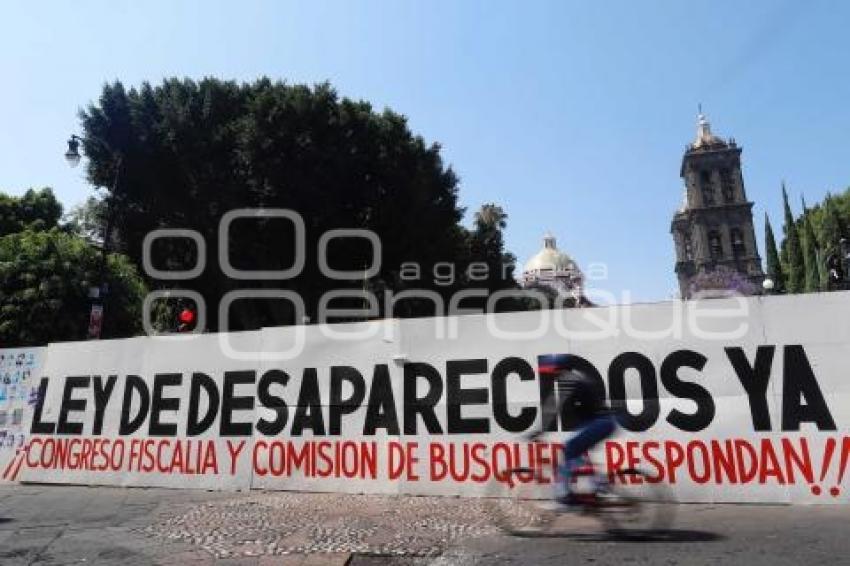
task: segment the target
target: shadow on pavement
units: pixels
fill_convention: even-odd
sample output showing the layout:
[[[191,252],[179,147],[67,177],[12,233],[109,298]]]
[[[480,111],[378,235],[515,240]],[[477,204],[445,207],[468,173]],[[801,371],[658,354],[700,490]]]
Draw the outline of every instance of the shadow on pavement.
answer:
[[[596,533],[541,532],[516,532],[511,535],[520,538],[557,538],[591,542],[630,542],[653,543],[678,543],[701,542],[713,542],[725,540],[725,536],[708,531],[685,529],[666,529],[649,532],[630,531],[626,532]]]
[[[616,533],[608,533],[599,537],[610,541],[641,542],[683,543],[692,542],[714,542],[724,540],[727,538],[717,533],[707,531],[687,529],[666,529],[643,533],[636,532]]]

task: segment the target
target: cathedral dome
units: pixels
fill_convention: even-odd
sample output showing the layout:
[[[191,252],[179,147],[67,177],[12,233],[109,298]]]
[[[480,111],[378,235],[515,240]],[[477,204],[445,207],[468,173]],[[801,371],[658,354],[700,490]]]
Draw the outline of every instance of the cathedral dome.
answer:
[[[578,270],[574,261],[569,255],[558,250],[554,236],[547,234],[544,238],[544,246],[538,253],[528,260],[524,267],[524,272],[529,273],[529,272],[552,271],[556,272]]]
[[[588,304],[583,293],[584,277],[576,263],[569,255],[558,250],[554,236],[547,234],[543,241],[543,248],[526,262],[520,281],[521,286],[525,288],[540,286],[548,287],[559,294],[572,297],[582,304]]]

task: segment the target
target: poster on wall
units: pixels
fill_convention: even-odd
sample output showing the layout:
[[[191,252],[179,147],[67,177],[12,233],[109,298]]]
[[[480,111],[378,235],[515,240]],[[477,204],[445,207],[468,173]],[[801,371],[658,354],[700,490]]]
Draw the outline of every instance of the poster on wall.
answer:
[[[218,342],[223,335],[208,334],[172,338],[138,338],[50,344],[43,377],[38,384],[40,401],[33,412],[22,481],[100,485],[183,487],[206,489],[248,489],[250,485],[250,465],[244,453],[249,452],[250,432],[245,436],[241,422],[253,416],[253,388],[242,384],[256,364],[226,354]],[[228,334],[230,347],[242,352],[258,352],[260,332]]]
[[[17,480],[22,464],[22,451],[27,444],[28,436],[27,426],[31,412],[37,400],[37,389],[33,384],[37,382],[44,361],[45,347],[35,348],[0,349],[0,484]]]
[[[819,325],[825,316],[850,316],[846,297],[819,296],[791,309],[784,298],[701,303],[673,303],[553,312],[398,321],[389,341],[385,335],[366,343],[308,334],[311,348],[297,360],[263,363],[257,418],[263,423],[255,432],[253,485],[264,488],[470,496],[510,492],[515,486],[500,484],[500,472],[546,460],[553,481],[562,457],[562,443],[572,435],[568,416],[544,419],[554,408],[555,383],[544,367],[553,354],[565,355],[571,367],[593,377],[617,411],[621,429],[590,455],[598,468],[613,481],[629,481],[617,472],[634,467],[644,470],[650,481],[666,484],[677,500],[695,502],[847,502],[850,461],[850,382],[843,377],[850,357],[850,332]],[[289,341],[287,329],[266,329],[263,350],[274,351]],[[523,437],[540,429],[544,420],[552,424],[541,444],[532,447]]]
[[[565,415],[552,416],[555,385],[545,365],[551,354],[566,355],[571,367],[592,377],[618,412],[621,429],[590,456],[616,482],[618,469],[641,468],[652,482],[664,483],[679,501],[847,503],[850,499],[850,380],[845,378],[850,354],[850,327],[823,326],[822,320],[850,318],[850,303],[843,293],[810,296],[680,302],[659,304],[264,329],[260,331],[167,338],[141,338],[50,345],[30,425],[26,456],[20,478],[27,481],[220,489],[263,489],[474,496],[492,494],[493,482],[506,495],[514,486],[499,483],[500,472],[545,459],[555,475],[562,442],[571,435],[572,425]],[[523,438],[547,421],[552,425],[541,448],[530,449]]]

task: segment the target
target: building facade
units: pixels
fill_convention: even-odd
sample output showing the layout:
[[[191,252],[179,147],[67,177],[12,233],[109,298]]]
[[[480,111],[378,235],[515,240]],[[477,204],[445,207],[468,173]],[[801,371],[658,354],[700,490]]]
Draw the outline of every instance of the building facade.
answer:
[[[753,203],[747,200],[741,168],[741,149],[733,139],[725,140],[712,134],[709,122],[701,113],[698,118],[696,141],[688,145],[682,159],[680,175],[684,183],[683,200],[679,209],[674,215],[671,227],[676,253],[675,271],[677,275],[681,298],[690,298],[698,285],[699,278],[722,270],[751,283],[753,289],[760,289],[764,277],[757,247],[752,214]]]

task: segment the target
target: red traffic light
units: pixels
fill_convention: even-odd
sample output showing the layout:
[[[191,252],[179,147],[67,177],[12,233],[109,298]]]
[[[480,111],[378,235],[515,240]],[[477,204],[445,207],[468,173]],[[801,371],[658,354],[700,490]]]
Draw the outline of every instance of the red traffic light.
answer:
[[[186,325],[190,325],[195,322],[196,316],[194,310],[188,308],[184,308],[179,314],[178,318],[180,323]]]

